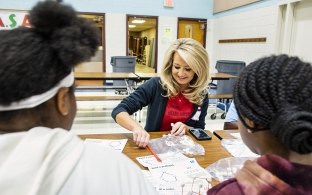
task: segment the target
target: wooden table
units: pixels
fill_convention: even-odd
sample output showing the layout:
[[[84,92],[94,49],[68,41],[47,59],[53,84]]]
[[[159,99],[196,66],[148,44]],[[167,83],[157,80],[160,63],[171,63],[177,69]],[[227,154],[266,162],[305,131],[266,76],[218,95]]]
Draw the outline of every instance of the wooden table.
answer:
[[[204,168],[217,161],[217,160],[232,156],[221,146],[221,142],[218,138],[207,131],[212,137],[212,140],[198,141],[189,134],[186,134],[193,138],[192,139],[198,143],[200,143],[205,149],[205,155],[201,156],[195,156],[196,159],[199,164],[200,165]],[[79,136],[83,139],[89,138],[98,139],[128,139],[127,143],[124,149],[123,148],[123,153],[125,154],[131,159],[139,166],[142,168],[140,169],[145,169],[136,159],[136,157],[150,155],[152,154],[145,148],[142,149],[137,147],[133,141],[132,140],[132,133],[126,133],[124,134],[99,134],[81,135]],[[168,132],[150,132],[151,139],[162,137],[162,135],[170,133]]]
[[[134,80],[139,79],[143,80],[147,80],[153,77],[160,76],[158,73],[129,73],[115,72],[111,73],[103,72],[75,72],[74,74],[76,79],[79,80],[122,80],[127,79]],[[225,73],[211,73],[210,75],[212,80],[226,80],[232,78],[236,78],[237,76]]]
[[[237,76],[225,73],[211,73],[210,76],[212,80],[227,80],[231,78],[236,78]],[[153,77],[157,77],[158,76],[159,78],[160,74],[156,73],[135,73],[139,78],[139,79],[143,80],[147,80]]]
[[[236,138],[232,136],[231,133],[239,133],[239,130],[216,130],[212,133],[221,140],[224,139],[234,139]]]
[[[138,76],[138,80],[149,80],[149,79],[154,77],[158,77],[161,76],[157,73],[134,73]]]
[[[209,99],[233,99],[233,94],[210,94],[208,95]]]
[[[114,100],[122,100],[128,96],[126,95],[76,95],[76,101],[97,101]]]
[[[112,73],[100,72],[75,72],[74,75],[75,75],[75,79],[80,80],[124,80],[126,79],[135,80],[139,77],[133,73],[122,73],[116,72]]]
[[[91,89],[95,90],[108,89],[113,89],[117,90],[120,89],[129,91],[131,90],[127,88],[129,87],[133,87],[133,84],[131,84],[127,81],[131,80],[135,82],[138,81],[138,76],[133,73],[129,73],[115,72],[111,73],[101,72],[75,72],[74,75],[75,77],[77,89],[81,90],[85,90],[85,89],[89,90]],[[125,86],[106,86],[104,85],[106,80],[124,80],[126,84]],[[97,100],[97,98],[95,97],[91,97],[91,99],[89,98],[87,99],[91,100]],[[107,98],[111,100],[111,97]]]
[[[229,80],[231,78],[237,78],[237,76],[225,73],[210,73],[211,80]]]
[[[157,73],[123,73],[115,72],[111,73],[101,72],[76,72],[74,73],[76,81],[77,89],[105,89],[109,88],[116,89],[121,89],[130,90],[126,86],[120,87],[122,86],[103,86],[103,81],[108,80],[125,80],[128,85],[130,86],[126,80],[131,80],[135,81],[132,87],[134,90],[137,86],[136,83],[140,81],[145,81],[154,77],[161,76]],[[78,97],[77,100],[108,100],[115,99],[117,100],[122,99],[125,97],[111,96],[99,96],[101,97],[93,96],[89,96],[85,97]],[[211,76],[212,80],[224,80],[237,77],[236,76],[224,73],[212,73]],[[216,94],[214,95],[212,94],[208,96],[211,99],[231,99],[233,94]]]

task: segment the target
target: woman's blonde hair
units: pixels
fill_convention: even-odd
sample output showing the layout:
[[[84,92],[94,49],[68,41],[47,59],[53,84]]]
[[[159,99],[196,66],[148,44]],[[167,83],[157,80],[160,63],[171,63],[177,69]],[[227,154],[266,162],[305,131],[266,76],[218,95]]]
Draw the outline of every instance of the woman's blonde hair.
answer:
[[[182,38],[176,40],[168,49],[165,56],[161,72],[161,82],[163,89],[167,92],[166,96],[170,98],[171,97],[177,95],[180,91],[180,85],[173,79],[172,72],[173,58],[176,51],[181,57],[195,73],[194,77],[190,83],[188,89],[183,91],[182,94],[191,102],[197,105],[201,105],[208,91],[209,75],[209,65],[208,54],[206,50],[200,43],[193,39],[189,38]]]

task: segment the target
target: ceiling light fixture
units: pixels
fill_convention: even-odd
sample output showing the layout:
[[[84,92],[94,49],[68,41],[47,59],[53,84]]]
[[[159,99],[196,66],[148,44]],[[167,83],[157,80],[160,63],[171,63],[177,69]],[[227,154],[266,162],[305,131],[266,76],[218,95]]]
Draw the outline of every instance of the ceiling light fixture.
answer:
[[[131,25],[131,24],[127,26],[130,28],[135,28],[137,26],[135,25]]]
[[[134,19],[136,20],[132,20],[132,23],[140,24],[145,23],[145,20],[143,19]]]

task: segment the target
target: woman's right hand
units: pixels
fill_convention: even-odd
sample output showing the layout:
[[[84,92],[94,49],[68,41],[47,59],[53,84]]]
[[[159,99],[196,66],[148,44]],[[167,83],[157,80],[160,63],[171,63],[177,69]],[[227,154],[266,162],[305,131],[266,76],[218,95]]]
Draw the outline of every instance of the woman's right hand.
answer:
[[[145,148],[148,143],[150,136],[141,125],[141,124],[136,121],[126,112],[121,112],[116,115],[116,122],[123,127],[133,132],[133,140],[139,148],[140,147]]]
[[[146,147],[147,143],[148,144],[150,137],[150,135],[143,129],[138,129],[140,130],[135,130],[131,131],[133,132],[133,140],[136,144],[137,146],[142,148]]]

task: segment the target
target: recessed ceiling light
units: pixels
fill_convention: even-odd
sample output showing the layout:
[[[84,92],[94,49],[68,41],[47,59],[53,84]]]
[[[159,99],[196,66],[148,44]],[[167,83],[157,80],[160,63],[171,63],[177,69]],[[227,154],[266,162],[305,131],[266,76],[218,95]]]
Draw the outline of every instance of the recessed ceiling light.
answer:
[[[145,20],[143,19],[134,19],[136,20],[132,20],[132,23],[140,24],[145,23]]]

